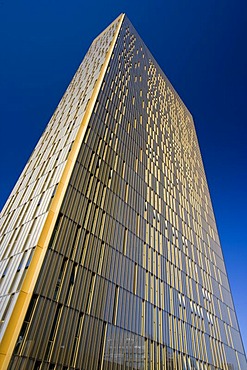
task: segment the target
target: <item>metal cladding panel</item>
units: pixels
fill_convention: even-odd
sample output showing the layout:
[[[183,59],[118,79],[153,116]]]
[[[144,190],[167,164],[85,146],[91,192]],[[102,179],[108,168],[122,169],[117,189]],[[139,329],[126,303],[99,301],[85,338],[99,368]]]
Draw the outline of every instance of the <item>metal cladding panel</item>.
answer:
[[[18,321],[16,316],[23,312],[23,304],[14,306],[13,302],[18,302],[18,298],[25,285],[25,294],[30,294],[35,281],[29,282],[26,276],[34,254],[38,247],[44,248],[42,240],[50,227],[51,214],[55,214],[54,205],[62,201],[60,194],[56,195],[57,190],[61,188],[70,179],[68,175],[64,182],[64,174],[72,171],[70,164],[74,162],[71,152],[76,152],[79,140],[83,135],[82,125],[85,124],[90,107],[93,103],[92,95],[96,91],[95,87],[105,67],[106,57],[109,53],[118,30],[121,17],[119,17],[93,42],[41,137],[1,213],[0,239],[1,243],[0,257],[1,255],[0,272],[2,277],[0,296],[1,303],[0,339],[5,338],[3,343],[12,341],[11,335],[11,321]],[[6,348],[9,353],[9,345],[3,344],[1,350],[1,362],[6,353]],[[36,280],[37,270],[33,275],[33,280]]]

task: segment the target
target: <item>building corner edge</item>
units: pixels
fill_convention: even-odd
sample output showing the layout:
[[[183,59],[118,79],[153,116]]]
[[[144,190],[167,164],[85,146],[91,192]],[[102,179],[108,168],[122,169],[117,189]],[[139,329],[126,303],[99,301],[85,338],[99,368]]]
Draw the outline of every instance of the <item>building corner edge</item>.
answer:
[[[25,277],[7,327],[0,345],[0,370],[7,370],[13,353],[18,336],[20,331],[37,281],[53,231],[69,182],[85,133],[90,119],[107,69],[125,16],[122,12],[109,26],[110,27],[114,22],[118,22],[114,36],[105,57],[99,76],[97,80],[91,97],[84,115],[78,132],[70,152],[58,186],[47,215],[45,223],[42,230],[31,262]],[[93,42],[99,37],[98,35]]]

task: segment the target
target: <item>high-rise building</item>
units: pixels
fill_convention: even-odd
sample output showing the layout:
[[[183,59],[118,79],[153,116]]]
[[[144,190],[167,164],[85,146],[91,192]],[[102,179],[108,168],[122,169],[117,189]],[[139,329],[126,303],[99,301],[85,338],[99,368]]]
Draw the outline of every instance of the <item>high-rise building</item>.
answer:
[[[198,369],[243,370],[247,368],[246,360],[232,299],[206,180],[192,117],[145,45],[125,15],[121,15],[95,39],[46,128],[1,213],[1,262],[0,266],[1,288],[1,369],[60,369],[100,370],[105,369]]]

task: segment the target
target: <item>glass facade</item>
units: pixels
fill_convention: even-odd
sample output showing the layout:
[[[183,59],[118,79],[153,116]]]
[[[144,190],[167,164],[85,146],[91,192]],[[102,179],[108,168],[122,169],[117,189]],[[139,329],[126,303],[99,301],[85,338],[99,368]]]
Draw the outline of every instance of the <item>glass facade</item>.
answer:
[[[192,369],[243,370],[247,368],[246,359],[233,304],[210,198],[192,117],[145,45],[125,15],[121,15],[94,41],[49,123],[2,212],[1,241],[3,245],[1,268],[1,330],[2,336],[1,359],[4,369],[97,369],[148,369],[153,370]]]

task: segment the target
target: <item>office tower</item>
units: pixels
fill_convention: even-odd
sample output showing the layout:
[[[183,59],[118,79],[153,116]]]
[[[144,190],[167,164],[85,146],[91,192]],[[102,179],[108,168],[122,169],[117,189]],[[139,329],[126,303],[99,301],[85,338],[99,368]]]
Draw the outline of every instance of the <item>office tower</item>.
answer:
[[[3,369],[96,369],[246,369],[246,360],[231,295],[192,117],[125,15],[120,15],[108,28],[95,39],[34,150],[2,212],[1,221],[1,365]]]

